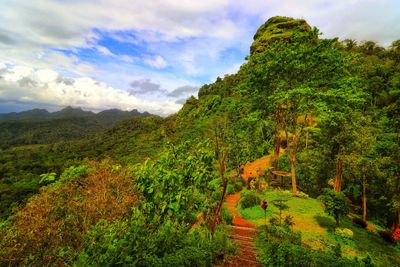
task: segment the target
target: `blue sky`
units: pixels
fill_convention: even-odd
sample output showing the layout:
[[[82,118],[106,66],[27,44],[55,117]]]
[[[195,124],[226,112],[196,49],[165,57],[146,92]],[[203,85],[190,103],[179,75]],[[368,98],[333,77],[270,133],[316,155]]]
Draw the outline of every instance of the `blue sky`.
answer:
[[[18,111],[33,108],[46,108],[54,110],[70,105],[96,111],[110,108],[135,109],[166,115],[176,112],[187,97],[197,94],[198,88],[205,83],[213,82],[217,77],[236,72],[248,54],[253,35],[259,26],[272,16],[280,15],[306,19],[310,25],[318,27],[326,37],[352,38],[359,41],[373,40],[385,46],[400,38],[400,1],[394,0],[373,1],[369,0],[354,0],[326,1],[308,0],[302,1],[278,0],[163,0],[142,1],[130,0],[107,1],[47,0],[36,1],[16,0],[2,0],[0,4],[0,15],[2,19],[0,26],[0,112]]]

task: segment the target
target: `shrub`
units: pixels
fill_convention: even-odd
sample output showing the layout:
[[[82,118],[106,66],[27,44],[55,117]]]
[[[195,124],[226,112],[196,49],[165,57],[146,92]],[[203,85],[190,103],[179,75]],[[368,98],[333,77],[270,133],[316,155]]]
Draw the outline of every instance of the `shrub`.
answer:
[[[352,220],[354,223],[363,228],[366,228],[367,226],[367,222],[357,217],[353,217]]]
[[[396,241],[398,241],[400,238],[400,228],[398,228],[394,231],[393,235],[393,239]]]
[[[232,223],[233,218],[232,215],[231,215],[226,207],[222,207],[224,208],[221,211],[221,217],[224,222],[229,225],[233,224]]]
[[[78,166],[72,166],[66,169],[60,176],[60,180],[62,181],[69,180],[73,178],[81,178],[86,177],[89,171],[89,167],[86,165],[80,165]]]
[[[184,222],[189,224],[190,225],[194,225],[198,220],[198,219],[195,213],[191,212],[187,212],[185,215],[184,220]]]
[[[274,216],[275,217],[271,217],[269,220],[269,222],[271,225],[275,225],[275,226],[279,225],[279,218],[278,218]]]
[[[376,265],[374,264],[370,255],[368,255],[362,259],[362,261],[365,267],[375,267]]]
[[[301,245],[301,234],[294,231],[286,227],[268,226],[266,231],[264,227],[259,229],[261,231],[256,243],[258,250],[258,258],[263,266],[296,266],[300,267],[323,266],[328,266],[332,267],[341,266],[345,267],[360,266],[360,264],[357,259],[352,260],[341,257],[341,245],[336,246],[332,252],[327,252],[315,251]]]
[[[117,222],[113,224],[102,222],[92,229],[88,241],[88,245],[85,249],[79,256],[76,266],[212,266],[217,259],[223,258],[225,254],[233,252],[233,246],[229,241],[224,227],[217,227],[214,236],[205,228],[200,226],[196,226],[189,231],[189,228],[184,225],[175,223],[170,220],[166,220],[160,224],[159,220],[152,220],[138,210],[134,210],[132,218],[129,222]]]
[[[381,237],[386,241],[390,243],[394,243],[395,241],[393,237],[393,236],[392,232],[388,231],[382,231],[384,230],[378,232]]]
[[[48,173],[42,174],[40,175],[41,181],[40,179],[39,184],[43,185],[47,185],[52,183],[56,181],[56,173],[52,172],[54,173]]]
[[[290,227],[294,225],[294,220],[293,216],[289,215],[287,215],[284,220],[284,225],[288,227]]]
[[[270,242],[278,241],[283,242],[291,243],[292,244],[301,245],[301,233],[297,231],[294,231],[290,228],[282,226],[276,225],[269,225],[268,227],[263,229],[260,236],[264,236],[264,240]]]
[[[250,190],[254,187],[251,186],[254,185],[254,180],[257,178],[253,177],[249,177],[247,183],[247,189]]]
[[[243,179],[239,179],[236,183],[235,188],[236,191],[240,191],[243,187],[245,183]]]
[[[301,191],[298,191],[297,196],[298,197],[304,199],[310,198],[309,197],[309,195]]]
[[[208,187],[213,191],[220,191],[221,186],[222,188],[222,183],[221,178],[217,178],[212,180],[208,183]]]
[[[347,228],[336,228],[335,230],[335,234],[343,238],[345,238],[349,239],[353,238],[354,234],[353,231]]]
[[[250,190],[244,190],[240,195],[240,204],[242,209],[243,209],[255,206],[259,204],[261,200],[260,199],[254,191]]]
[[[236,192],[235,189],[234,185],[231,183],[230,182],[227,186],[227,194],[234,194]]]
[[[122,219],[128,215],[132,207],[138,203],[137,195],[132,186],[132,180],[127,178],[124,172],[112,172],[106,161],[106,164],[91,163],[91,166],[95,167],[96,171],[90,174],[84,179],[79,179],[76,175],[65,181],[44,187],[40,190],[40,194],[33,197],[27,204],[16,211],[10,223],[7,233],[0,233],[0,266],[56,266],[71,265],[70,261],[80,253],[86,242],[85,238],[91,227],[101,220],[111,222]]]
[[[335,192],[335,191],[331,189],[328,189],[324,190],[324,194],[319,197],[319,199],[324,203],[325,207],[325,212],[329,215],[333,216],[335,219],[336,223],[336,227],[338,227],[340,222],[340,218],[343,217],[349,213],[349,205],[348,201],[343,192]]]

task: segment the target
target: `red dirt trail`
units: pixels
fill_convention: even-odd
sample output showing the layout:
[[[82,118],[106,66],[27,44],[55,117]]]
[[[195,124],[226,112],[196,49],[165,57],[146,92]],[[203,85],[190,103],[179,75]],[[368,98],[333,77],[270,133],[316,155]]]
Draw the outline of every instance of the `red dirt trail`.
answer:
[[[257,234],[257,230],[254,225],[242,218],[239,213],[236,207],[239,200],[240,191],[236,193],[227,197],[225,202],[229,211],[233,218],[231,228],[231,232],[229,236],[232,241],[238,245],[239,251],[238,255],[230,258],[224,265],[230,267],[239,267],[243,266],[256,267],[262,266],[257,262],[257,253],[253,243],[253,237]]]
[[[233,218],[230,237],[233,242],[237,244],[239,248],[239,254],[229,259],[229,261],[223,266],[232,267],[246,266],[251,267],[257,267],[261,266],[257,260],[257,252],[254,246],[254,238],[257,234],[257,230],[253,224],[241,217],[236,207],[239,201],[240,192],[236,192],[235,194],[227,196],[225,202],[229,211]],[[254,177],[263,173],[266,168],[270,166],[272,155],[268,155],[255,161],[247,163],[244,167],[242,176],[246,183],[247,184],[249,177]]]

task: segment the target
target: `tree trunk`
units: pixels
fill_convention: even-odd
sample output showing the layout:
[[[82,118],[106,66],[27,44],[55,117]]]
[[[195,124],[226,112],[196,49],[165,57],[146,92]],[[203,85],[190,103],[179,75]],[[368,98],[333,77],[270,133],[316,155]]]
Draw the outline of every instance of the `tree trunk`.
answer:
[[[274,150],[273,167],[275,171],[278,171],[279,169],[279,158],[280,146],[281,140],[280,135],[278,132],[275,136],[274,141]],[[274,179],[277,179],[277,177],[278,176],[274,175]]]
[[[362,182],[363,188],[363,214],[362,218],[364,222],[366,222],[367,210],[367,203],[366,186],[366,178],[364,175],[363,180],[363,184]]]
[[[215,229],[218,222],[218,219],[223,205],[226,192],[228,181],[224,179],[223,186],[222,194],[218,205],[217,211],[216,211],[212,227],[212,236],[214,236]]]
[[[308,129],[306,133],[305,147],[306,148],[308,148],[308,142],[309,134]]]
[[[297,196],[297,186],[296,181],[295,164],[295,159],[292,159],[291,161],[290,159],[291,174],[292,187],[293,195]]]
[[[342,181],[343,163],[342,160],[338,159],[336,161],[336,174],[334,186],[334,190],[337,192],[339,192],[341,191]]]

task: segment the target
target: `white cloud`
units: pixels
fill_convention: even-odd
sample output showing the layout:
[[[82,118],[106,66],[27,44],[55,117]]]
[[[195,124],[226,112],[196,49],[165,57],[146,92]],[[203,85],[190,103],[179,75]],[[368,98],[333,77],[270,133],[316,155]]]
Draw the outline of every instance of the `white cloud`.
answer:
[[[168,66],[168,64],[165,60],[164,58],[159,55],[151,57],[148,57],[144,58],[144,62],[148,65],[159,69],[164,68]]]
[[[113,53],[107,48],[106,47],[97,45],[96,47],[95,45],[95,49],[101,53],[102,54],[106,56],[112,57],[119,60],[130,63],[133,63],[136,59],[130,56],[126,55],[118,55]]]
[[[13,68],[14,74],[9,73],[9,86],[25,77],[24,84],[46,87],[51,87],[54,73],[46,72],[37,74],[37,69],[55,71],[78,81],[79,77],[92,77],[92,81],[97,80],[105,81],[113,87],[102,86],[102,90],[118,90],[114,88],[127,88],[132,80],[150,79],[162,85],[169,92],[180,86],[193,85],[224,75],[224,69],[230,73],[236,70],[249,50],[253,35],[259,26],[272,16],[279,15],[304,18],[313,26],[317,26],[327,37],[354,38],[360,41],[368,39],[377,40],[380,44],[387,45],[392,41],[400,38],[400,0],[339,0],[335,1],[321,0],[306,0],[302,1],[286,0],[159,0],[146,1],[132,0],[97,0],[67,1],[45,0],[38,1],[16,0],[1,0],[0,5],[0,13],[2,20],[0,27],[0,63],[0,69],[13,65],[19,67]],[[134,55],[129,54],[129,49],[118,51],[118,47],[108,47],[107,43],[99,42],[104,35],[117,41],[143,48]],[[78,57],[82,47],[101,55],[101,58]],[[143,68],[141,62],[153,67],[153,69]],[[236,50],[236,56],[232,58],[230,50]],[[94,82],[92,89],[101,91]],[[136,56],[139,54],[157,56]],[[24,65],[27,69],[17,69]],[[32,95],[25,95],[29,98],[34,99]],[[168,73],[163,69],[168,66]]]
[[[317,27],[328,37],[352,38],[359,41],[370,40],[374,40],[385,46],[389,45],[392,41],[400,38],[400,25],[398,22],[400,18],[400,1],[396,0],[339,0],[335,1],[325,0],[308,0],[304,1],[282,0],[236,0],[233,8],[241,13],[258,16],[261,24],[271,16],[280,15],[306,19],[309,24]]]
[[[109,56],[113,56],[114,54],[107,48],[103,46],[96,46],[96,49],[101,53],[104,55]]]
[[[37,77],[37,81],[43,83],[49,83],[55,81],[59,75],[58,74],[58,73],[52,70],[47,69],[43,69],[35,72],[35,74]]]
[[[167,115],[176,112],[181,106],[172,100],[158,101],[150,101],[141,99],[125,91],[112,87],[88,77],[82,77],[73,79],[61,77],[58,73],[51,70],[36,70],[28,67],[16,66],[4,71],[0,82],[0,100],[10,102],[14,101],[19,103],[24,102],[28,102],[46,106],[50,105],[65,106],[69,105],[82,107],[86,109],[99,110],[114,108],[126,110],[136,109],[162,115]]]

